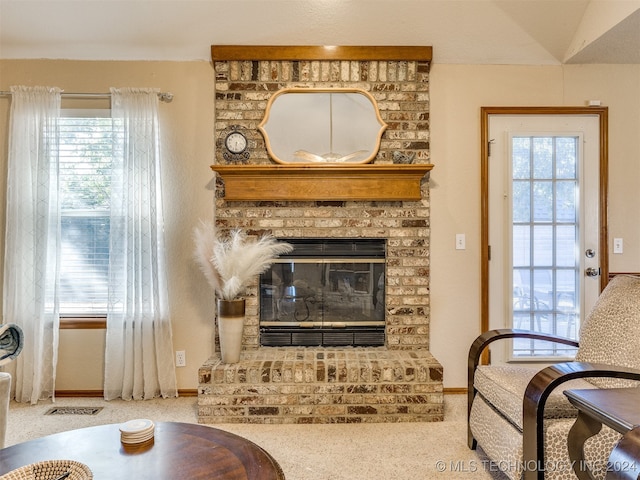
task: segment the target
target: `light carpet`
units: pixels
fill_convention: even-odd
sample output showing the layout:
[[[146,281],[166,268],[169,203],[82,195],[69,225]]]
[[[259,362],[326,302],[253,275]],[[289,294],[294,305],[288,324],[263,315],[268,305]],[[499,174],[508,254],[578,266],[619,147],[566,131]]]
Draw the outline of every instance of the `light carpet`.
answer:
[[[466,444],[466,395],[449,395],[445,396],[445,420],[441,422],[346,424],[278,425],[220,424],[211,426],[237,434],[254,442],[270,453],[282,467],[287,480],[394,480],[505,479],[503,475],[495,471],[481,452],[470,451]],[[97,398],[59,398],[54,402],[42,402],[34,406],[11,402],[6,440],[6,446],[57,432],[103,424],[119,423],[138,418],[148,418],[156,422],[165,421],[197,423],[197,397],[182,397],[175,399],[159,399],[144,401],[107,401]],[[44,415],[53,407],[104,407],[97,415]]]

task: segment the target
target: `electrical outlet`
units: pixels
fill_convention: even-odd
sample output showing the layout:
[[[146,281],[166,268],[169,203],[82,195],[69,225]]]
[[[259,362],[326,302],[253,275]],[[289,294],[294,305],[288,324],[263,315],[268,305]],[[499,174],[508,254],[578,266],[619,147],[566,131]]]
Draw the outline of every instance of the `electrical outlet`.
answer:
[[[456,234],[455,241],[455,248],[458,250],[462,250],[466,249],[466,239],[465,234]]]
[[[186,355],[184,350],[180,350],[182,351],[176,351],[175,354],[175,361],[176,367],[185,367],[186,365]]]

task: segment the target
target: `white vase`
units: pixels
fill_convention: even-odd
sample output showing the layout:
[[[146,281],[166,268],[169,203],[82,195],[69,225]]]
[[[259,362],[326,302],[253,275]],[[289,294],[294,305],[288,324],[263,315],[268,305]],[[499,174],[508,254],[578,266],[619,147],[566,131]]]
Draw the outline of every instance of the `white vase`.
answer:
[[[242,347],[242,340],[245,312],[245,299],[227,300],[218,299],[216,303],[221,357],[223,363],[237,363],[240,359],[240,354]]]

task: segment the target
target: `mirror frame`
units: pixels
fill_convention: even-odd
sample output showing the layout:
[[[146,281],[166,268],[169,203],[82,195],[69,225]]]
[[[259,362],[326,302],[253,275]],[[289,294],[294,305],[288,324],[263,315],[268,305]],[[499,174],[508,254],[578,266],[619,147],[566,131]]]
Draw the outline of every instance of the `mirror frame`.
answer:
[[[338,165],[352,165],[369,163],[375,158],[379,151],[381,142],[381,138],[388,125],[382,120],[376,100],[370,93],[362,89],[354,88],[309,88],[293,87],[291,88],[284,88],[274,93],[270,98],[265,109],[265,115],[258,127],[264,138],[267,151],[270,157],[279,164],[294,165],[302,164],[325,165],[337,166]],[[281,159],[274,153],[269,136],[265,127],[269,121],[273,104],[280,96],[288,94],[300,94],[303,93],[313,94],[320,93],[351,93],[360,94],[366,97],[372,105],[376,119],[380,127],[374,138],[372,140],[373,146],[370,153],[365,159],[352,162],[346,161],[316,160],[312,159],[308,161],[289,161]]]

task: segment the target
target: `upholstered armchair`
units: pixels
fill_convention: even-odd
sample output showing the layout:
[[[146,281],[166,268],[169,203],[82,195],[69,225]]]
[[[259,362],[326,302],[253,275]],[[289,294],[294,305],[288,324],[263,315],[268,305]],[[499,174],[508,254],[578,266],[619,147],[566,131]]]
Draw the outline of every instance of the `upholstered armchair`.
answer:
[[[567,435],[578,413],[563,394],[564,390],[578,388],[638,387],[640,379],[640,277],[620,275],[611,280],[600,296],[581,329],[579,342],[543,334],[519,330],[495,330],[484,333],[476,339],[470,349],[468,361],[468,440],[470,448],[480,447],[486,456],[511,479],[576,479],[568,454]],[[540,370],[527,367],[507,365],[479,365],[482,353],[492,342],[517,337],[552,341],[578,347],[575,361],[556,364]],[[606,472],[606,459],[621,435],[605,426],[598,434],[588,440],[584,448],[586,461],[591,465],[597,478],[603,478]]]
[[[0,367],[6,365],[17,357],[23,349],[23,332],[19,326],[12,324],[0,325]],[[4,448],[8,413],[11,394],[11,374],[4,372],[0,372],[0,448]]]

